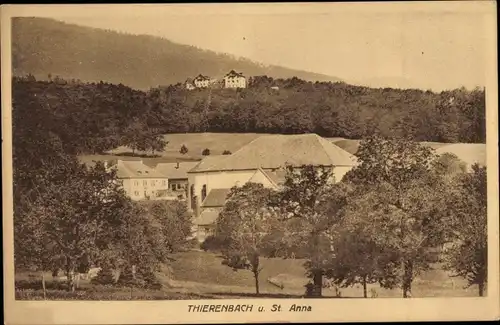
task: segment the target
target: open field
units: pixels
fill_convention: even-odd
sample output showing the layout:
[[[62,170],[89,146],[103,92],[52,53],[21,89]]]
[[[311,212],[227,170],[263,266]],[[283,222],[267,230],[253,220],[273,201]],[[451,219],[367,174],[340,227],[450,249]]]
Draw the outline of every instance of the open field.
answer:
[[[226,150],[234,152],[258,137],[266,134],[248,133],[177,133],[164,135],[167,142],[164,152],[158,154],[158,157],[147,157],[148,153],[142,152],[137,152],[137,156],[131,156],[131,150],[125,147],[116,148],[105,155],[82,155],[80,159],[89,161],[94,160],[119,159],[128,160],[141,160],[148,165],[153,166],[160,162],[192,161],[203,159],[202,152],[206,148],[210,149],[211,155],[220,155]],[[485,160],[485,144],[456,144],[432,142],[421,142],[426,145],[436,150],[454,145],[455,150],[461,157],[474,156],[480,155],[479,160]],[[360,140],[347,139],[337,137],[333,138],[325,138],[352,154],[356,154],[360,144]],[[179,151],[183,144],[189,149],[188,154],[182,155]],[[138,155],[145,155],[145,157],[139,157]]]
[[[80,290],[74,293],[65,292],[51,288],[50,282],[53,281],[49,271],[44,274],[48,284],[48,299],[118,300],[141,299],[181,299],[236,298],[255,297],[255,284],[252,272],[245,270],[234,271],[230,268],[221,264],[221,259],[217,254],[195,250],[174,254],[172,262],[164,266],[162,270],[158,275],[163,285],[163,290],[152,290],[132,289],[132,296],[129,288],[118,288],[93,285],[87,280],[80,280]],[[259,278],[260,284],[261,297],[288,298],[302,297],[305,291],[304,285],[308,282],[302,260],[282,259],[262,259],[263,268]],[[412,293],[414,297],[472,297],[477,296],[477,287],[465,288],[465,281],[460,278],[452,278],[437,266],[432,270],[428,271],[414,280]],[[376,284],[368,285],[368,295],[373,288],[380,298],[401,297],[401,289],[390,290],[381,288]],[[362,298],[363,291],[360,285],[353,287],[340,289],[342,298]],[[33,290],[18,291],[17,299],[41,299],[41,288]],[[23,272],[16,274],[16,281],[39,280],[42,273]],[[326,297],[335,297],[337,292],[332,288],[325,288],[322,293]],[[272,279],[274,283],[283,284],[283,289],[267,280]]]

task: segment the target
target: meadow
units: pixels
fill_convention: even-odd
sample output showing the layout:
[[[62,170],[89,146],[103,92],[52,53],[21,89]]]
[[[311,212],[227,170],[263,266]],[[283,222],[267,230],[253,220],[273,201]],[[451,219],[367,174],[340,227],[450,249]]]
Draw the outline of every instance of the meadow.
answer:
[[[241,270],[235,271],[221,263],[222,259],[217,254],[198,250],[190,250],[174,254],[170,263],[163,265],[162,271],[157,274],[163,286],[162,290],[149,290],[133,288],[101,286],[92,284],[89,280],[80,280],[80,288],[74,293],[64,291],[64,285],[57,285],[49,272],[45,272],[44,276],[47,282],[47,299],[110,300],[128,300],[219,299],[242,298],[256,297],[255,292],[254,279],[250,271]],[[263,269],[260,275],[260,297],[279,298],[298,298],[303,297],[308,279],[305,274],[304,260],[296,259],[262,258]],[[429,297],[477,297],[477,288],[473,286],[465,289],[466,283],[462,278],[451,277],[436,264],[432,269],[422,274],[414,280],[412,292],[414,298]],[[43,299],[43,292],[40,286],[27,288],[27,282],[38,282],[41,278],[41,273],[27,272],[20,272],[16,274],[17,299]],[[363,298],[363,290],[361,285],[341,289],[337,291],[333,288],[323,288],[323,296],[331,298]],[[368,289],[369,298],[375,291],[378,298],[401,298],[401,289],[383,289],[377,284],[369,284]]]
[[[106,153],[105,155],[83,155],[79,158],[84,161],[99,160],[119,159],[128,160],[141,160],[146,164],[153,166],[160,162],[195,161],[203,159],[202,151],[205,149],[210,149],[210,155],[220,155],[227,150],[233,153],[256,138],[266,134],[250,133],[208,133],[174,133],[164,135],[165,140],[168,141],[164,151],[152,157],[150,152],[142,152],[138,151],[133,155],[131,150],[126,147],[119,147]],[[333,138],[325,138],[336,145],[352,154],[356,154],[361,140],[351,139],[347,139],[339,137]],[[448,143],[432,142],[423,142],[421,143],[434,149],[439,149],[453,144]],[[180,149],[183,145],[188,148],[187,154],[180,154]],[[462,155],[467,157],[468,145]]]

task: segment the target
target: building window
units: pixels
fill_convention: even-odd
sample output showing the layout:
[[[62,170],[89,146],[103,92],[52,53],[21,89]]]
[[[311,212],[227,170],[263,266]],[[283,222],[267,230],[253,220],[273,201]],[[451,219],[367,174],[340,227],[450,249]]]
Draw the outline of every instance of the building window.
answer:
[[[167,181],[165,180],[163,180],[162,183],[163,186],[166,186],[167,185]]]
[[[194,195],[195,190],[194,185],[191,185],[190,190],[191,207],[191,209],[194,209],[195,207],[196,202],[195,193]]]
[[[134,194],[135,196],[139,196],[139,191],[135,191]]]
[[[154,188],[155,184],[155,180],[152,180],[151,182],[151,186],[153,186]]]
[[[171,184],[171,189],[174,191],[178,190],[177,189],[177,184],[173,183],[175,184]]]
[[[144,186],[147,186],[147,180],[144,180],[143,183]]]
[[[201,193],[201,201],[203,202],[205,200],[207,193],[207,189],[206,185],[203,185]]]
[[[137,186],[139,186],[139,182],[138,181],[134,181],[134,185]]]

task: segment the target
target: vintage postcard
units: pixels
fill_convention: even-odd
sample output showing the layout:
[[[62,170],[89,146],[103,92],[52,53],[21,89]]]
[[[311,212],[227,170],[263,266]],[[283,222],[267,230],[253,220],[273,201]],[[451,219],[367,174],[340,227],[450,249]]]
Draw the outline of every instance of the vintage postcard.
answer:
[[[4,290],[5,324],[131,324],[465,320],[499,320],[498,111],[496,5],[491,1],[435,2],[100,5],[10,5],[1,7],[2,65],[2,142]]]

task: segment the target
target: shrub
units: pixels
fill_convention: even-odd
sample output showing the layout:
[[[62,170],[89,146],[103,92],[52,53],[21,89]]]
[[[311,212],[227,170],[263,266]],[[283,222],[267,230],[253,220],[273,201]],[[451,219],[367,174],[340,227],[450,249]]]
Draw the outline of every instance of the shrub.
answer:
[[[33,279],[31,280],[21,280],[15,281],[15,287],[16,289],[27,290],[43,290],[42,280],[38,279]],[[67,282],[51,281],[46,281],[45,286],[48,291],[50,289],[55,290],[67,290],[68,288]]]
[[[222,154],[225,155],[231,155],[232,153],[232,152],[228,150],[224,150]]]
[[[181,147],[179,152],[184,155],[185,154],[189,153],[188,152],[188,148],[184,145],[181,146],[183,147]]]
[[[91,280],[92,285],[93,284],[97,284],[106,285],[113,284],[116,282],[112,271],[110,268],[103,268],[102,270],[98,272],[96,277]]]
[[[161,289],[162,285],[152,270],[139,268],[136,273],[134,278],[130,268],[125,268],[120,274],[117,283],[118,285],[128,287],[144,288],[151,289]]]
[[[185,300],[207,298],[196,294],[184,293],[166,293],[162,291],[154,290],[142,290],[131,293],[128,288],[121,288],[116,290],[103,292],[101,291],[78,291],[74,292],[62,291],[57,291],[51,290],[46,292],[46,300],[113,300],[117,301],[130,300]],[[27,290],[15,290],[15,300],[43,300],[43,290],[37,290],[29,289]]]
[[[215,236],[211,235],[206,238],[201,245],[201,249],[205,251],[219,252],[221,248],[225,247],[224,246],[224,241],[219,238]]]
[[[206,156],[210,155],[210,149],[207,148],[202,151],[202,155]]]

